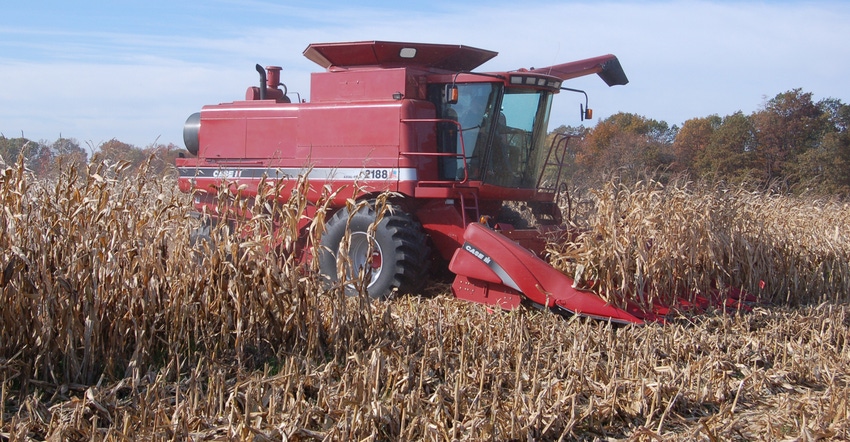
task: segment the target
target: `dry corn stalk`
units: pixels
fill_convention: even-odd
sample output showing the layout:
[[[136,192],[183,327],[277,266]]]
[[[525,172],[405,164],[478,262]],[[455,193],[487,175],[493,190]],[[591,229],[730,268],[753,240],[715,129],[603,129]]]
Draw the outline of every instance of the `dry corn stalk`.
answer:
[[[675,296],[704,295],[716,289],[740,287],[767,300],[796,304],[825,301],[842,302],[850,298],[850,205],[840,201],[782,196],[687,182],[676,182],[666,185],[647,179],[629,187],[613,181],[593,194],[594,211],[580,228],[583,232],[576,241],[551,245],[550,254],[555,265],[572,275],[581,268],[581,278],[595,281],[610,301],[621,303],[627,297],[637,298],[645,302],[658,301],[669,304]]]
[[[442,295],[427,299],[404,296],[387,303],[368,303],[322,290],[309,266],[297,266],[293,244],[301,233],[300,222],[309,209],[308,241],[318,243],[326,208],[304,205],[305,180],[286,199],[242,201],[222,197],[222,213],[235,206],[247,216],[217,225],[210,234],[214,241],[189,247],[188,234],[199,222],[187,215],[190,204],[170,183],[140,174],[128,176],[121,165],[97,164],[79,174],[69,171],[51,183],[38,182],[18,163],[0,173],[0,269],[3,277],[0,291],[0,439],[149,440],[195,439],[272,440],[289,439],[480,440],[484,439],[587,440],[609,437],[635,440],[850,438],[847,366],[850,319],[845,307],[829,303],[801,310],[759,309],[747,316],[695,318],[693,323],[612,330],[608,325],[521,311],[501,315]],[[846,299],[846,288],[826,288],[826,281],[847,287],[831,254],[846,259],[846,206],[828,201],[815,204],[762,195],[645,183],[632,187],[612,187],[600,192],[596,219],[612,223],[594,226],[597,252],[577,242],[571,252],[588,258],[589,271],[621,288],[656,277],[696,287],[707,277],[686,266],[702,265],[706,273],[753,282],[776,268],[792,269],[803,292],[792,292],[791,300]],[[821,286],[805,268],[830,269]],[[690,211],[676,219],[671,207]],[[699,228],[714,229],[693,241]],[[264,194],[280,194],[271,183]],[[592,260],[613,265],[608,272]],[[780,214],[759,213],[778,206]],[[807,222],[812,233],[794,224]]]

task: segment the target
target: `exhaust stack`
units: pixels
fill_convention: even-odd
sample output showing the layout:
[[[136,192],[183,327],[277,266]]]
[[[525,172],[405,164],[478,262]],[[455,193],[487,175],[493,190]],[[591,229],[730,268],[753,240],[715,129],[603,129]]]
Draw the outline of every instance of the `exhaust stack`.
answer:
[[[260,77],[259,94],[259,100],[266,100],[266,92],[267,78],[265,69],[259,64],[256,64],[255,69],[259,73]]]
[[[256,64],[255,68],[260,76],[260,81],[259,86],[249,87],[246,93],[246,100],[261,100],[272,99],[279,103],[291,103],[290,99],[286,95],[287,91],[285,85],[280,82],[282,68],[278,66],[270,66],[263,68],[260,64]],[[282,85],[283,90],[279,89]]]

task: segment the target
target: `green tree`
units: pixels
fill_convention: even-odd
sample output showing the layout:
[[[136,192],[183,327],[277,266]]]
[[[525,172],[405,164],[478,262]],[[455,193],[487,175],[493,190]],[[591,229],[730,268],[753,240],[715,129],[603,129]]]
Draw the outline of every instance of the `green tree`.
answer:
[[[42,175],[51,168],[53,156],[50,146],[43,142],[36,142],[23,137],[10,139],[0,135],[0,156],[7,164],[17,162],[19,157],[23,156],[26,167],[39,175]]]
[[[800,88],[776,95],[765,103],[763,109],[753,114],[752,121],[756,136],[759,168],[761,168],[764,180],[787,179],[786,167],[797,161],[797,157],[812,149],[817,148],[829,129],[829,116],[822,107],[812,101],[812,93],[803,93]]]
[[[786,166],[787,174],[797,192],[811,191],[821,194],[837,194],[843,196],[850,196],[850,131],[850,107],[836,99],[827,99],[817,103],[826,117],[828,123],[823,135],[817,143],[802,153],[796,156],[795,160]]]
[[[32,156],[32,153],[37,143],[23,137],[19,138],[6,138],[4,135],[0,134],[0,156],[7,164],[16,162],[20,154],[23,153],[25,158]]]
[[[739,111],[731,115],[724,117],[710,135],[708,144],[696,154],[694,165],[699,175],[703,177],[710,177],[717,180],[725,180],[735,182],[752,181],[756,158],[755,145],[755,130],[749,117]],[[716,119],[709,117],[712,125],[717,123]]]

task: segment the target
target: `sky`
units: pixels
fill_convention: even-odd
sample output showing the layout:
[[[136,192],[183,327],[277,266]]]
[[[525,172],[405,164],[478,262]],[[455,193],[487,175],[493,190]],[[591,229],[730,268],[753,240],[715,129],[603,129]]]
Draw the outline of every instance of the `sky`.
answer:
[[[628,112],[679,126],[690,118],[755,112],[776,95],[799,87],[816,99],[833,98],[850,103],[850,1],[646,1],[432,0],[427,2],[371,1],[158,0],[136,1],[85,1],[34,0],[5,4],[0,19],[0,132],[6,137],[52,142],[60,137],[73,138],[92,149],[113,138],[139,147],[172,143],[182,146],[182,129],[185,119],[204,105],[243,99],[246,88],[259,82],[254,64],[283,66],[282,79],[291,94],[309,100],[310,73],[322,70],[301,55],[309,43],[383,40],[467,45],[500,53],[476,71],[501,71],[546,66],[611,53],[618,57],[630,81],[628,85],[608,87],[595,75],[565,82],[564,86],[586,90],[595,120],[583,122],[587,127],[617,112]],[[550,126],[579,125],[579,103],[585,103],[582,94],[561,93],[554,102]]]

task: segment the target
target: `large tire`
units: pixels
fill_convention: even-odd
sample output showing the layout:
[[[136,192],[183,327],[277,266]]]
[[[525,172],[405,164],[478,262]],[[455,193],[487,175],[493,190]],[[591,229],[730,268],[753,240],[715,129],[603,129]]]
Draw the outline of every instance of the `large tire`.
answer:
[[[347,232],[350,232],[348,254],[352,267],[346,270],[349,279],[355,281],[362,267],[371,263],[371,274],[365,288],[368,294],[373,299],[386,299],[397,291],[401,293],[414,293],[420,291],[428,274],[429,250],[421,225],[408,214],[395,207],[391,207],[374,230],[374,245],[370,244],[369,228],[376,220],[375,208],[370,204],[357,211],[351,218],[349,224],[349,210],[345,208],[341,209],[327,222],[325,231],[322,237],[319,258],[320,270],[324,278],[332,284],[338,281],[337,263],[341,243]],[[347,284],[345,290],[350,295],[356,295],[358,291],[357,284]],[[367,259],[372,249],[371,262]]]

